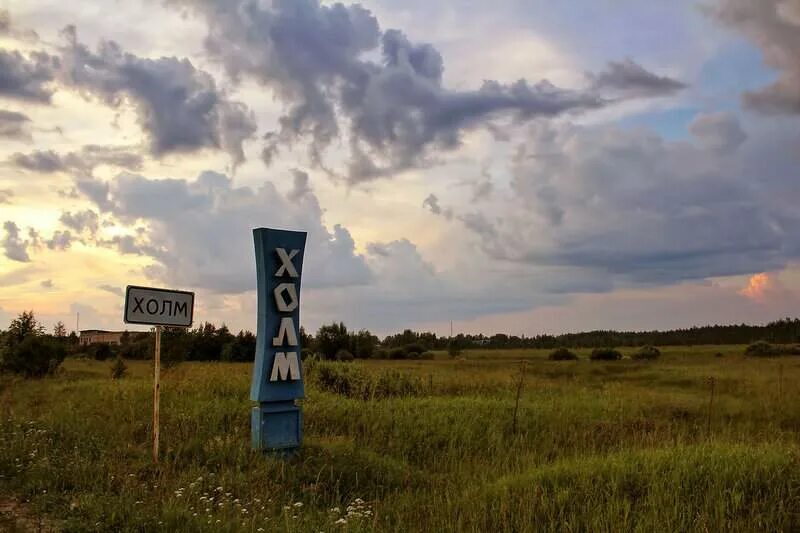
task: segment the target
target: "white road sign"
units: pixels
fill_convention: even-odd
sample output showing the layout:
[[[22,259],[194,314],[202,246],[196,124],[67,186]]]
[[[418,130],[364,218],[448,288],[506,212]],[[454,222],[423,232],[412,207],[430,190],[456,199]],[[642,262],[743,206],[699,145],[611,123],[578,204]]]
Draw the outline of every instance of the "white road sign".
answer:
[[[128,286],[126,290],[124,318],[125,323],[153,325],[191,327],[193,318],[194,292],[192,292],[133,286]]]

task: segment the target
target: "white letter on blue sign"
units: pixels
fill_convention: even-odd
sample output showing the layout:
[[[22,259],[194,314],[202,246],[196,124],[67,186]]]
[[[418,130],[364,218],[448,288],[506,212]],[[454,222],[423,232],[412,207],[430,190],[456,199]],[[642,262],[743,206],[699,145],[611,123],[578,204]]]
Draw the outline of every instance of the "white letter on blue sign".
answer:
[[[281,277],[286,273],[293,278],[297,278],[298,274],[292,262],[292,260],[299,251],[298,249],[292,250],[287,254],[285,248],[276,248],[276,251],[282,263],[274,275],[277,277]]]
[[[292,283],[281,283],[274,288],[274,296],[277,308],[279,312],[292,312],[298,307],[298,299],[295,285]],[[287,302],[284,295],[288,295],[289,301]]]
[[[282,346],[285,342],[290,346],[298,346],[298,341],[292,317],[282,317],[277,337],[273,337],[273,346]]]
[[[270,379],[272,381],[299,380],[300,376],[299,365],[297,356],[297,352],[276,352]]]

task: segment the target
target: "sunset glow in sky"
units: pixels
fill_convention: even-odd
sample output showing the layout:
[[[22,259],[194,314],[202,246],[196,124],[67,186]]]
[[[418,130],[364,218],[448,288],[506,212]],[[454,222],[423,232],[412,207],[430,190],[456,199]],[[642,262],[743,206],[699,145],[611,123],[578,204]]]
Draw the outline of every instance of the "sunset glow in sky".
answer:
[[[800,313],[800,0],[711,0],[659,2],[632,0],[445,2],[378,0],[357,4],[294,0],[146,0],[68,3],[51,0],[5,0],[0,11],[0,328],[22,310],[33,309],[48,326],[61,319],[71,329],[79,312],[81,328],[122,329],[123,290],[128,283],[196,291],[195,321],[226,322],[232,330],[255,328],[255,268],[251,229],[260,226],[309,231],[304,274],[302,321],[310,331],[331,320],[383,334],[407,328],[467,332],[532,334],[595,329],[658,329],[714,323],[760,323]]]

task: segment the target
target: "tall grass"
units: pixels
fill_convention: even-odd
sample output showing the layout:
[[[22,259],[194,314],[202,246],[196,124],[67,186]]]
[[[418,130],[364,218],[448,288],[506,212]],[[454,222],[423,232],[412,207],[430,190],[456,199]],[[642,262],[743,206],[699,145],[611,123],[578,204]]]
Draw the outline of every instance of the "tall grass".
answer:
[[[129,376],[112,381],[106,363],[68,360],[61,375],[41,380],[0,379],[0,498],[27,500],[26,507],[67,531],[294,531],[791,531],[800,528],[800,394],[794,385],[800,377],[800,358],[758,359],[742,357],[742,347],[663,348],[661,359],[645,364],[635,361],[589,362],[587,351],[578,351],[579,361],[550,362],[545,351],[467,352],[465,360],[331,362],[308,371],[304,449],[286,460],[253,452],[249,447],[249,364],[185,363],[165,372],[162,381],[162,462],[152,466],[149,453],[152,376],[147,362],[129,362]],[[708,426],[710,391],[706,376],[715,376],[712,425]],[[520,387],[520,363],[525,360],[524,387]]]

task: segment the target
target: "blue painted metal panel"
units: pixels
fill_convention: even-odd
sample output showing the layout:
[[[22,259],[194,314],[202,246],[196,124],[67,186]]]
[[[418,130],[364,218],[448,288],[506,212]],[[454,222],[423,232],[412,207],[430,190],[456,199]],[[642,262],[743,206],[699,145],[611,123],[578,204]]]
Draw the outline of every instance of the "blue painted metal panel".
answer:
[[[299,447],[302,439],[302,411],[293,401],[304,397],[304,387],[302,375],[299,302],[306,233],[293,231],[258,228],[253,230],[256,258],[258,307],[257,312],[257,335],[255,361],[250,396],[251,400],[259,402],[258,406],[253,408],[251,416],[252,444],[255,449],[266,450],[291,450]]]
[[[250,400],[261,402],[293,400],[304,397],[304,387],[302,378],[298,380],[270,381],[276,351],[287,351],[290,347],[274,347],[272,341],[279,333],[281,317],[291,317],[298,334],[298,345],[291,347],[291,351],[296,351],[299,359],[302,348],[299,337],[300,317],[299,308],[300,290],[305,243],[307,234],[303,232],[258,228],[253,230],[256,258],[258,307],[257,312],[257,333],[255,365],[251,387]],[[298,304],[292,313],[280,313],[277,308],[274,293],[276,287],[283,283],[292,283],[295,287]],[[284,270],[279,278],[275,274],[280,270],[283,263],[276,250],[300,250],[291,260],[299,276],[293,278]]]

